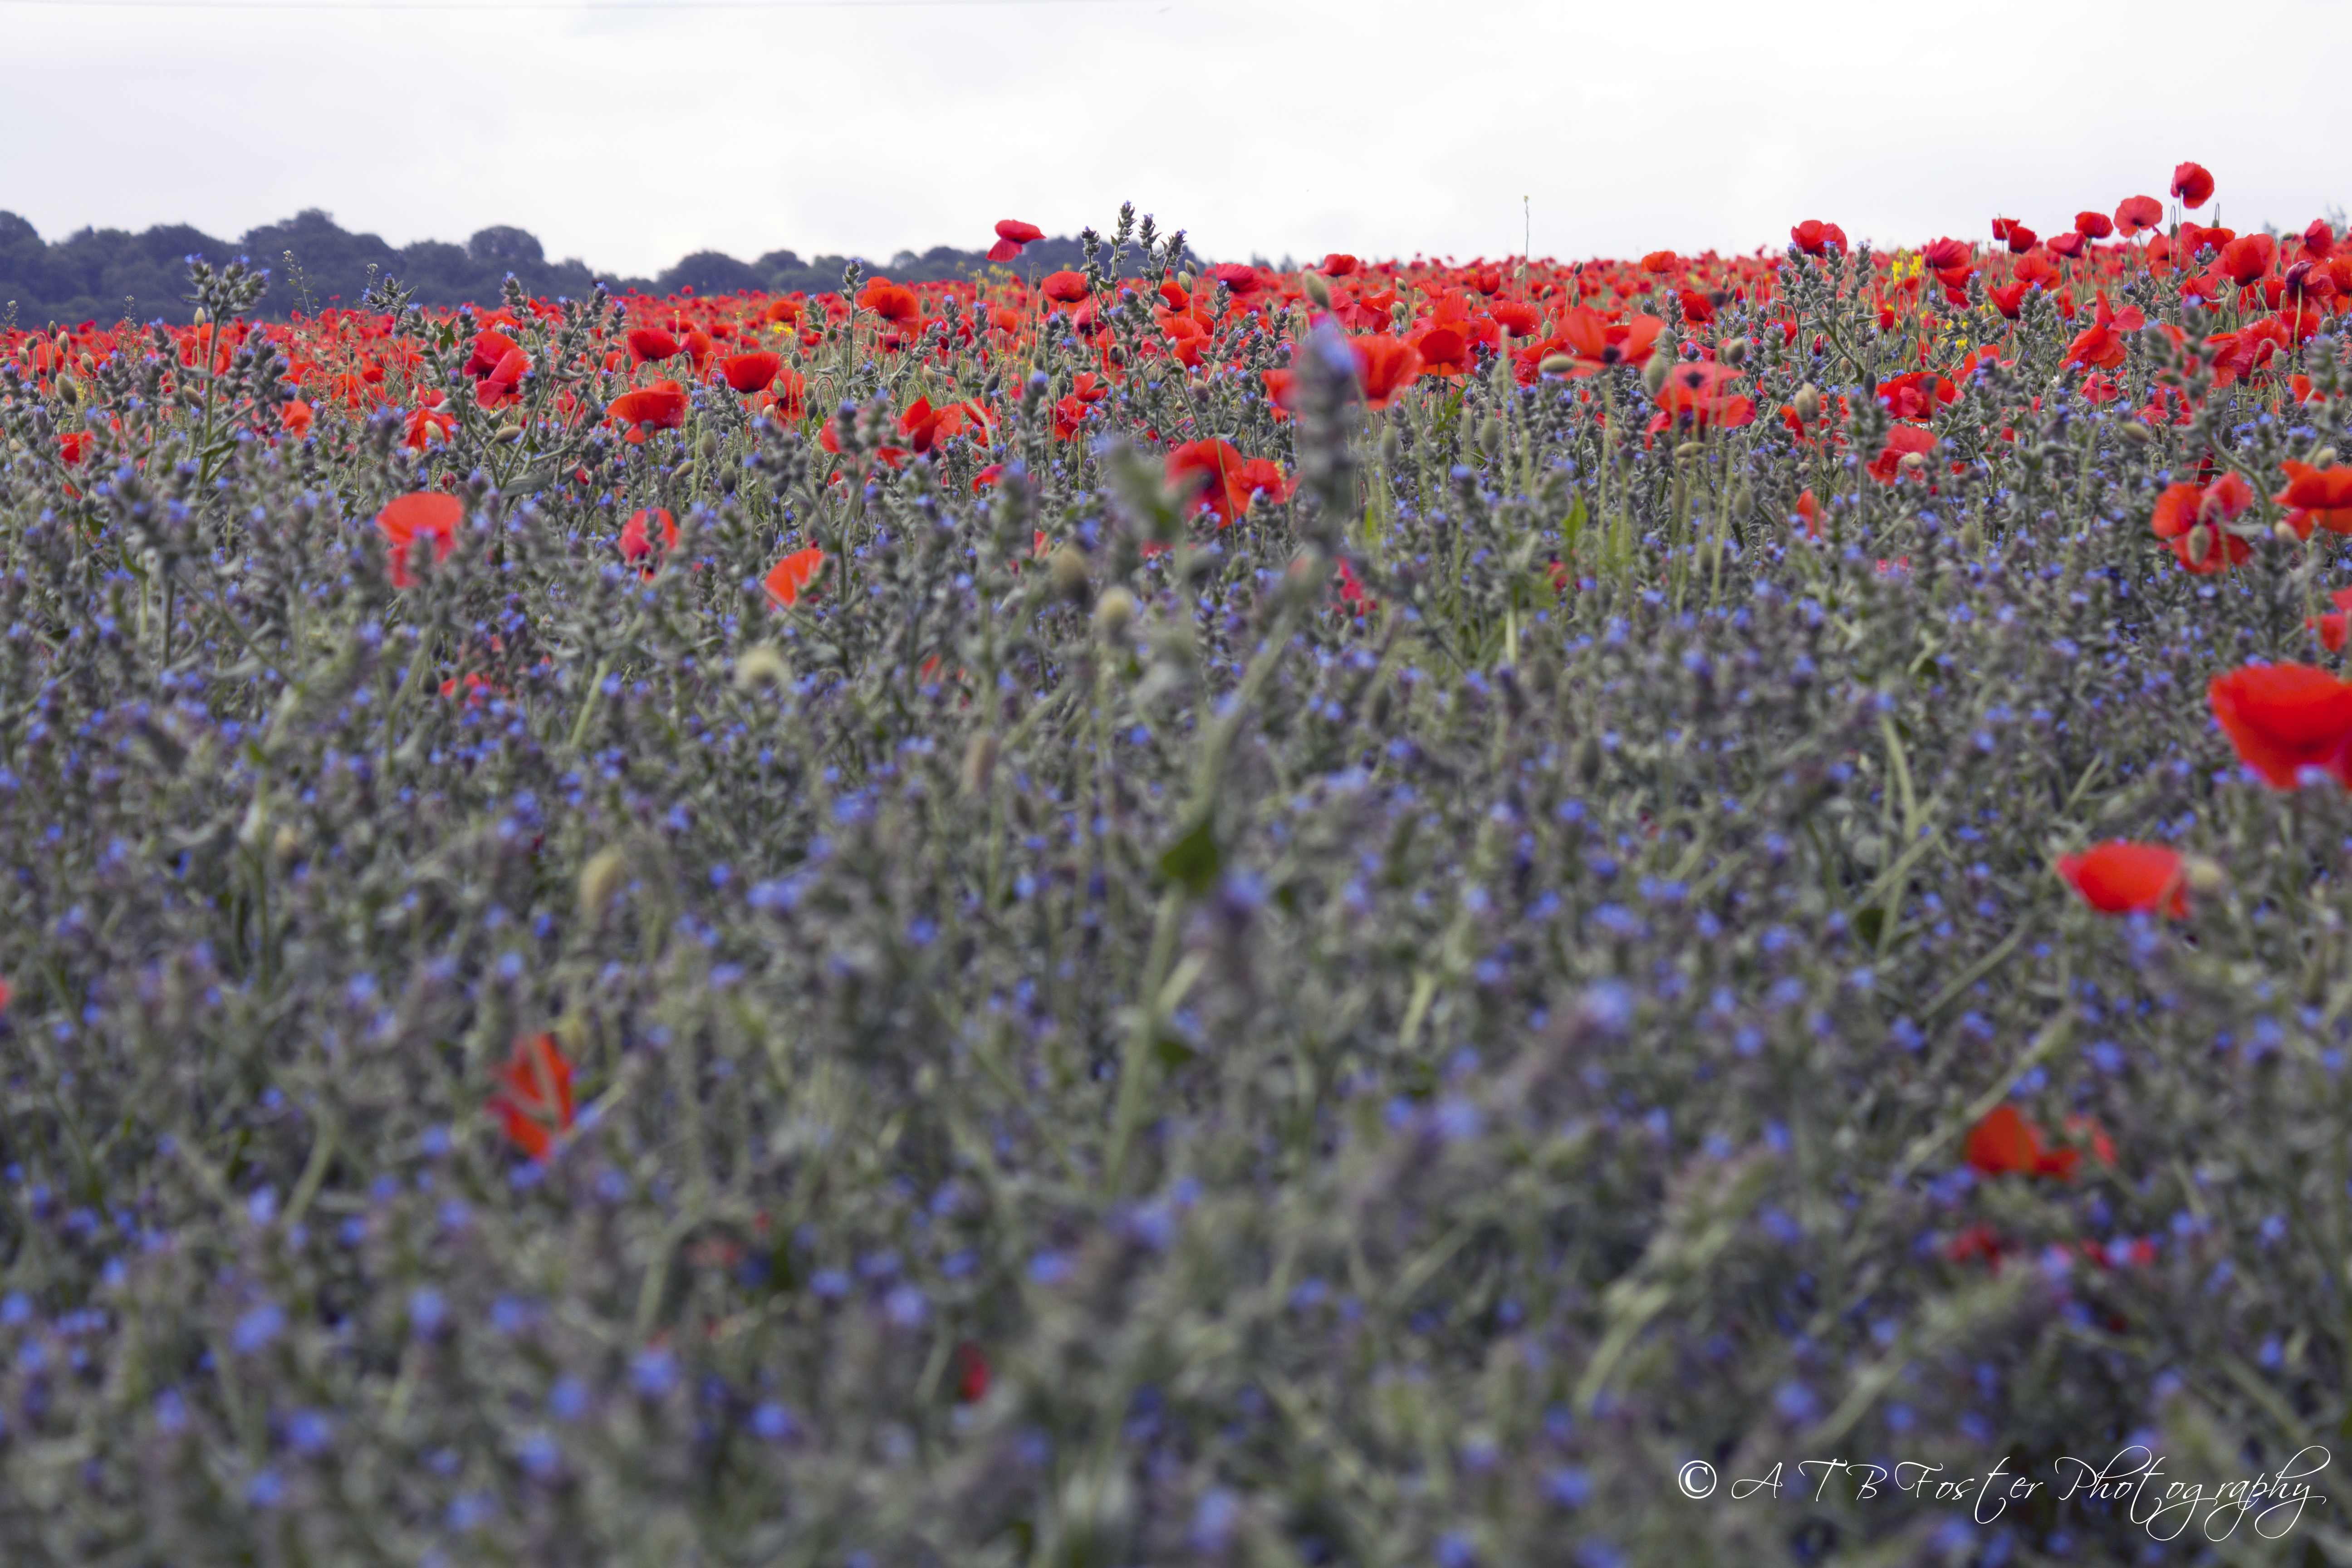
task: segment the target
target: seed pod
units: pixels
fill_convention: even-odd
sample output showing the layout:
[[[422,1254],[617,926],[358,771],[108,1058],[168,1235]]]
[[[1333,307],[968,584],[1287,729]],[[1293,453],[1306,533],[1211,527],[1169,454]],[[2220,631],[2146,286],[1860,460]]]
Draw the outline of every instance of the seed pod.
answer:
[[[1112,586],[1101,595],[1094,614],[1094,626],[1097,633],[1106,643],[1115,645],[1121,641],[1131,626],[1137,610],[1137,603],[1132,594],[1125,587]]]
[[[1084,553],[1066,542],[1055,551],[1049,560],[1049,572],[1051,585],[1056,596],[1074,604],[1083,604],[1090,591],[1087,563]]]
[[[970,800],[984,797],[991,786],[999,754],[1000,742],[994,731],[984,731],[973,733],[967,744],[961,767],[961,784],[963,795]]]
[[[1820,419],[1822,405],[1821,394],[1816,386],[1809,382],[1800,386],[1793,397],[1791,406],[1801,421],[1809,425]]]
[[[2202,566],[2212,549],[2212,529],[2207,524],[2201,521],[2192,526],[2186,538],[2187,559],[2191,566]]]
[[[627,858],[625,850],[615,845],[600,850],[584,863],[580,873],[577,892],[579,915],[583,923],[593,925],[623,886],[627,874]]]

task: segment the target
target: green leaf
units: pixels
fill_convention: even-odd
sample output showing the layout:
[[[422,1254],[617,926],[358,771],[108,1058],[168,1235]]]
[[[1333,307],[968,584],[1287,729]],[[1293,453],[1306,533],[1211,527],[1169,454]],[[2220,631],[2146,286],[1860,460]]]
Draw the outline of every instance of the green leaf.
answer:
[[[1159,865],[1163,874],[1195,895],[1204,893],[1216,878],[1222,867],[1222,856],[1214,837],[1212,823],[1205,818],[1162,854]]]

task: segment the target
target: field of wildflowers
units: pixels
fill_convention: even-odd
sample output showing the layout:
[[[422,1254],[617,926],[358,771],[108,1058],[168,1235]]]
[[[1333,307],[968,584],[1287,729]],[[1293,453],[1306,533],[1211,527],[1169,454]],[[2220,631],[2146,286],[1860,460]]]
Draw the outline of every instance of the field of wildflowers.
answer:
[[[2352,687],[2333,673],[2352,611],[2352,464],[2340,464],[2352,249],[2326,220],[2288,237],[2200,226],[2212,179],[2190,163],[2162,199],[1883,253],[1810,220],[1774,255],[1212,268],[1128,211],[1076,268],[1035,275],[1009,221],[989,280],[915,287],[851,271],[832,292],[415,305],[387,279],[362,306],[259,323],[257,270],[195,262],[191,325],[12,322],[0,348],[0,1561],[12,1564],[1508,1564],[2347,1561],[2340,1507],[2155,1507],[2160,1490],[2067,1488],[2065,1464],[2149,1449],[2169,1485],[2273,1477],[2350,1431]],[[2045,1481],[2023,1495],[1856,1481],[1904,1464]]]

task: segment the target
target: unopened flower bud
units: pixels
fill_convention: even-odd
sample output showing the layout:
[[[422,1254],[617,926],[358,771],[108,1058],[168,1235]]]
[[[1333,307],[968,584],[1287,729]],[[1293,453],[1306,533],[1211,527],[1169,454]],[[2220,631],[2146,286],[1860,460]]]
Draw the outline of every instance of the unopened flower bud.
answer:
[[[583,923],[593,924],[623,886],[627,875],[627,856],[621,847],[614,846],[603,848],[585,862],[580,874],[577,891],[579,915]]]
[[[2191,891],[2206,895],[2217,894],[2225,888],[2228,880],[2226,871],[2220,864],[2209,858],[2198,855],[2188,855],[2182,858],[2182,873],[2187,885]]]
[[[1574,369],[1576,362],[1572,355],[1557,353],[1547,356],[1539,363],[1538,371],[1547,375],[1566,374]]]
[[[999,753],[1000,742],[994,731],[983,731],[972,735],[966,747],[961,774],[961,790],[967,798],[978,799],[985,795],[990,789]]]
[[[495,438],[501,442],[512,442],[520,439],[525,434],[525,426],[520,422],[509,422],[499,426],[495,433]]]
[[[2333,466],[2338,455],[2333,446],[2321,447],[2313,453],[2309,460],[2309,466],[2317,469],[2325,469]]]
[[[1662,388],[1672,367],[1672,354],[1661,349],[1654,349],[1643,367],[1643,379],[1645,389],[1654,397]]]
[[[1330,305],[1330,289],[1328,279],[1318,273],[1308,272],[1302,275],[1300,279],[1303,290],[1318,308],[1328,310]]]
[[[1505,430],[1499,418],[1490,416],[1482,423],[1477,435],[1478,447],[1490,458],[1499,454],[1504,445]]]
[[[1749,341],[1744,337],[1733,339],[1724,343],[1718,348],[1717,357],[1720,363],[1735,367],[1743,363],[1750,350]]]
[[[1115,586],[1106,591],[1098,600],[1094,615],[1094,626],[1097,633],[1108,644],[1117,644],[1125,637],[1133,621],[1137,609],[1137,603],[1132,594],[1124,587]]]
[[[2210,552],[2212,546],[2212,531],[2209,525],[2201,521],[2192,526],[2186,538],[2187,559],[2191,566],[2201,566]]]
[[[698,451],[704,458],[715,457],[719,448],[719,439],[716,432],[706,430],[701,436],[697,445]]]
[[[1089,593],[1088,567],[1085,554],[1066,542],[1053,552],[1048,566],[1052,589],[1057,596],[1072,603],[1083,603]]]
[[[2154,431],[2144,423],[2135,419],[2124,423],[2119,428],[2118,434],[2128,444],[2138,447],[2147,447],[2154,441]]]
[[[2282,520],[2273,525],[2273,533],[2283,544],[2293,545],[2303,542],[2303,537],[2287,521]]]
[[[1686,461],[1696,458],[1704,455],[1706,448],[1703,442],[1694,440],[1682,443],[1675,448],[1675,455],[1678,460]]]
[[[786,684],[791,677],[790,666],[774,644],[762,643],[746,650],[735,658],[732,674],[733,684],[740,689],[751,690],[762,683],[781,686]]]
[[[1898,467],[1906,472],[1915,474],[1923,471],[1926,466],[1926,458],[1916,451],[1905,454],[1899,461]]]
[[[1798,388],[1792,399],[1792,408],[1801,421],[1809,425],[1819,419],[1822,412],[1822,396],[1817,387],[1809,382]]]

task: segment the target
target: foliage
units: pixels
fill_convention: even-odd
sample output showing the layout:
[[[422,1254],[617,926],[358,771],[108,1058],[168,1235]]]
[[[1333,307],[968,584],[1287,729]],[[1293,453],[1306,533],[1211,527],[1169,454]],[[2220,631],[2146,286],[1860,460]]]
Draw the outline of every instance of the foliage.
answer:
[[[2098,1560],[2159,1551],[2118,1504],[2032,1500],[1988,1524],[1916,1495],[1686,1500],[1673,1478],[1693,1458],[1740,1477],[1827,1456],[2032,1473],[2149,1440],[2186,1480],[2246,1477],[2345,1428],[2349,805],[2332,782],[2282,792],[2242,774],[2207,716],[2206,682],[2247,659],[2322,657],[2305,619],[2344,563],[2333,532],[2278,534],[2277,468],[2338,439],[2342,347],[2307,334],[2222,384],[2238,300],[2182,299],[2193,267],[2096,246],[2005,319],[2008,254],[1943,253],[1940,304],[1907,255],[1377,268],[1176,277],[1172,244],[1123,226],[1064,299],[1003,280],[920,291],[912,320],[832,298],[556,306],[239,331],[256,279],[200,270],[206,328],[6,342],[0,478],[0,1558],[14,1563],[1700,1563]],[[2053,873],[2057,858],[2123,837],[2210,859],[2185,921],[2096,913]],[[2253,474],[2239,564],[2193,573],[2147,529],[2168,482]],[[379,513],[418,489],[463,502],[451,549],[387,557]],[[2111,367],[2062,364],[2099,287],[2147,311]],[[1393,323],[1431,369],[1362,405],[1356,366]],[[1654,365],[1581,342],[1579,310],[1660,321]],[[613,424],[614,399],[674,374],[690,406],[676,430]],[[778,381],[745,395],[720,368],[747,337],[782,348]],[[782,555],[824,552],[786,609],[761,585]],[[1879,390],[1922,363],[1957,379],[1922,409]],[[705,341],[640,366],[623,345],[639,328]],[[2344,1538],[2315,1510],[2281,1551]]]

